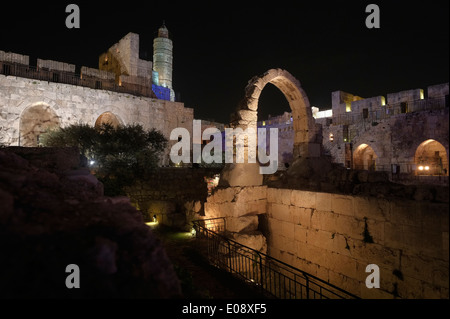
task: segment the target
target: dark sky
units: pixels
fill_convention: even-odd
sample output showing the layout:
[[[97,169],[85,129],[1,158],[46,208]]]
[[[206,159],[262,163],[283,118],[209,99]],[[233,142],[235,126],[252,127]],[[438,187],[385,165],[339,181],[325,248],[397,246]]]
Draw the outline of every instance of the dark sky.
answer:
[[[312,105],[323,109],[331,107],[331,91],[342,90],[364,97],[383,95],[407,89],[420,88],[449,81],[449,1],[361,1],[284,1],[238,2],[210,1],[206,3],[158,1],[135,2],[131,1],[92,1],[88,2],[73,0],[56,4],[37,1],[31,3],[16,1],[6,7],[2,4],[0,17],[0,50],[28,55],[32,58],[49,59],[97,68],[99,56],[129,32],[140,34],[141,58],[152,60],[152,41],[164,19],[174,42],[174,65],[173,78],[174,88],[187,107],[194,108],[196,118],[228,122],[230,115],[243,95],[245,86],[251,78],[273,68],[284,68],[300,81]],[[260,95],[259,118],[265,118],[268,114],[277,115],[289,110],[289,106],[281,93],[276,88],[267,86]],[[376,3],[380,6],[381,29],[369,29],[365,27],[366,5]],[[66,29],[66,7],[70,3],[78,3],[81,13],[81,29]]]

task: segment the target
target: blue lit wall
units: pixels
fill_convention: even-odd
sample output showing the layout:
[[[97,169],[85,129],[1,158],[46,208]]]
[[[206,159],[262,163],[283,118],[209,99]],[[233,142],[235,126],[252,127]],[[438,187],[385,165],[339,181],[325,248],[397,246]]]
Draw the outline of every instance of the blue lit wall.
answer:
[[[152,91],[154,92],[158,99],[166,100],[170,101],[170,90],[171,89],[160,86],[158,86],[154,84],[152,84]]]

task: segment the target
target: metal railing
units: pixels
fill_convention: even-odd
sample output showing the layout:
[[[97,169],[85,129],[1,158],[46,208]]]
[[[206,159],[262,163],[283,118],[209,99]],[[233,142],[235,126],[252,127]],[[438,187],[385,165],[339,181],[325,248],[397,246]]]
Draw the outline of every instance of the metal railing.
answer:
[[[157,98],[152,91],[151,85],[146,86],[128,83],[117,84],[114,80],[109,80],[87,76],[83,76],[70,72],[53,70],[15,63],[0,61],[0,74],[8,76],[13,76],[43,81],[67,84],[103,90],[112,91],[120,93],[126,93],[138,96]]]
[[[203,251],[211,264],[230,273],[251,285],[260,291],[269,298],[290,299],[358,299],[360,298],[325,281],[256,250],[252,249],[226,237],[212,229],[216,229],[222,232],[225,230],[225,218],[218,218],[211,220],[198,220],[193,222],[194,227],[197,239],[204,242]]]

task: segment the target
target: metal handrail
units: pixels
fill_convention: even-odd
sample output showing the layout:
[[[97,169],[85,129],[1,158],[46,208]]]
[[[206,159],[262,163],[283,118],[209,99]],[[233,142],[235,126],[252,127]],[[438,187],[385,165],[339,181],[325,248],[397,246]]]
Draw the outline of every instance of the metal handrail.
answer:
[[[124,83],[120,85],[113,80],[109,80],[88,76],[84,76],[74,73],[65,71],[53,70],[15,63],[0,61],[0,74],[8,76],[13,76],[43,81],[73,85],[121,93],[126,93],[138,96],[156,98],[150,86],[144,86],[136,84]]]
[[[208,220],[198,220],[192,222],[198,238],[205,238],[207,242],[207,247],[206,252],[210,263],[217,267],[225,270],[256,287],[269,297],[285,299],[357,299],[360,298],[317,277],[261,252],[241,244],[202,225]]]

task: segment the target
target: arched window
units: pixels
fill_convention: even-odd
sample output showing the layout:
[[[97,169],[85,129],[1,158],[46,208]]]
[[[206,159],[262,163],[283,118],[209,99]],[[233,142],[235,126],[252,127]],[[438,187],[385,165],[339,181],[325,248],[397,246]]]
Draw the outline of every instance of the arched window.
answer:
[[[433,139],[429,139],[421,143],[418,147],[415,154],[414,162],[416,166],[416,175],[443,175],[448,176],[448,159],[446,150],[444,146],[440,143]]]
[[[47,105],[43,104],[39,104],[26,108],[21,115],[20,120],[20,145],[28,147],[35,147],[40,145],[40,136],[49,130],[58,128],[60,123],[59,118],[53,110]]]
[[[95,123],[95,128],[97,128],[101,127],[102,124],[109,124],[116,128],[121,125],[121,123],[118,117],[112,113],[110,112],[104,112],[98,117]]]
[[[354,151],[353,156],[354,169],[356,169],[374,171],[376,170],[376,160],[378,157],[373,148],[366,144],[362,144]]]

